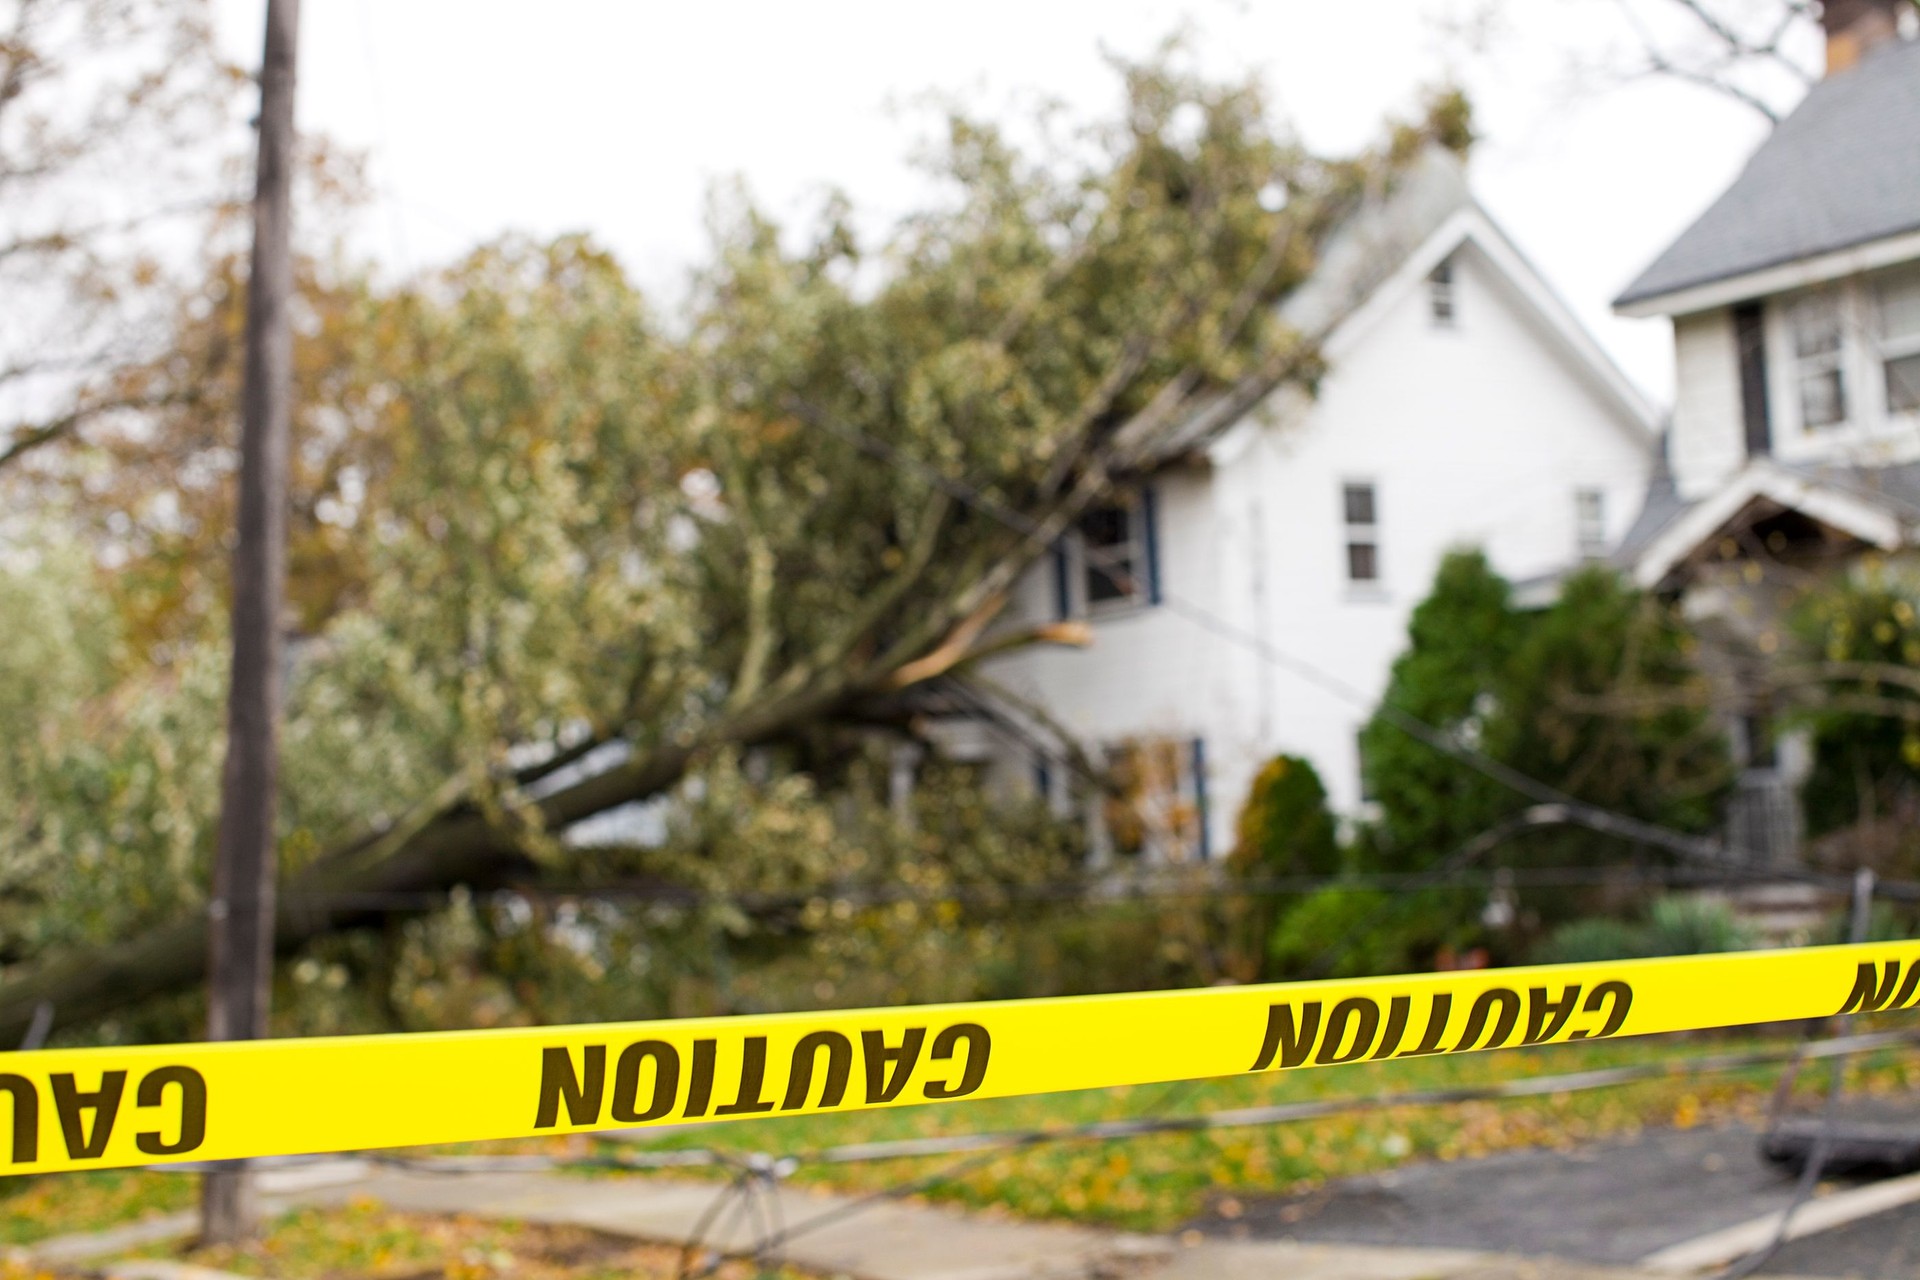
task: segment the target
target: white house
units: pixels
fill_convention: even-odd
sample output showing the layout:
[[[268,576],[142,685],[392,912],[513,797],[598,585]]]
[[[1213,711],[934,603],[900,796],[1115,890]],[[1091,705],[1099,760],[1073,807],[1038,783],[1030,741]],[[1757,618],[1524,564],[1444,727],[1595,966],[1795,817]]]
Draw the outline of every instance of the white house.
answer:
[[[1648,406],[1471,195],[1458,159],[1434,150],[1394,192],[1371,203],[1336,237],[1311,281],[1286,303],[1286,317],[1306,332],[1324,332],[1330,369],[1314,397],[1283,391],[1237,421],[1193,423],[1111,507],[1097,512],[1022,584],[1014,609],[1025,622],[1084,617],[1093,640],[1085,649],[1035,648],[998,658],[983,674],[1003,693],[989,726],[962,733],[1012,781],[1045,789],[1064,808],[1074,781],[1062,742],[1109,754],[1131,743],[1130,761],[1162,797],[1159,849],[1201,858],[1225,852],[1252,775],[1277,752],[1306,756],[1323,776],[1336,810],[1353,816],[1365,808],[1357,739],[1404,644],[1408,619],[1448,548],[1478,545],[1513,582],[1542,584],[1583,559],[1607,556],[1629,525],[1647,488],[1655,433]]]
[[[1828,39],[1828,74],[1753,155],[1737,179],[1616,301],[1623,315],[1670,317],[1675,341],[1677,395],[1662,463],[1619,556],[1643,584],[1682,596],[1695,616],[1712,621],[1731,643],[1766,655],[1778,644],[1777,586],[1814,568],[1841,565],[1865,548],[1898,554],[1915,547],[1920,527],[1920,40],[1913,39],[1913,10],[1904,0],[1832,0],[1822,8]],[[1734,843],[1770,858],[1789,856],[1798,840],[1791,792],[1807,762],[1791,735],[1775,749],[1761,693],[1733,726],[1748,769],[1732,819]]]

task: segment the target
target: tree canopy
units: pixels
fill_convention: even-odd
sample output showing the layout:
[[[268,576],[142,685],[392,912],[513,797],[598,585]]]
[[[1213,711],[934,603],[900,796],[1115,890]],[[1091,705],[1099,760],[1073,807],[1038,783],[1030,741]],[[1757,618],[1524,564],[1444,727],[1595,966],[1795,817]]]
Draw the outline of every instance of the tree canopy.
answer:
[[[1014,582],[1075,519],[1201,406],[1244,405],[1318,373],[1316,335],[1288,331],[1275,307],[1311,270],[1324,239],[1362,200],[1379,198],[1423,145],[1465,136],[1456,99],[1357,159],[1315,158],[1274,125],[1254,87],[1205,83],[1159,65],[1122,67],[1126,106],[1059,154],[1030,155],[993,124],[954,115],[935,164],[943,196],[877,243],[861,244],[837,200],[809,228],[781,228],[742,195],[719,204],[713,255],[685,309],[661,315],[590,240],[504,241],[419,280],[388,286],[339,259],[311,258],[301,271],[291,627],[299,637],[286,734],[282,945],[290,949],[369,918],[376,903],[510,879],[592,872],[596,856],[558,838],[578,820],[667,792],[695,798],[723,777],[775,827],[803,822],[801,796],[852,785],[868,730],[911,733],[922,703],[988,649],[1034,639],[1001,617]],[[7,913],[0,1037],[46,998],[77,1023],[191,983],[204,959],[201,893],[220,740],[216,702],[239,307],[236,262],[216,258],[205,287],[181,301],[166,352],[137,370],[157,402],[126,429],[74,441],[33,482],[44,539],[8,566],[3,590],[31,603],[46,635],[85,635],[65,661],[77,697],[9,690],[44,748],[21,790],[4,796]],[[0,646],[0,678],[39,682],[28,640],[10,635]],[[698,846],[739,870],[748,842],[735,837]],[[96,890],[66,872],[89,857],[102,871]]]

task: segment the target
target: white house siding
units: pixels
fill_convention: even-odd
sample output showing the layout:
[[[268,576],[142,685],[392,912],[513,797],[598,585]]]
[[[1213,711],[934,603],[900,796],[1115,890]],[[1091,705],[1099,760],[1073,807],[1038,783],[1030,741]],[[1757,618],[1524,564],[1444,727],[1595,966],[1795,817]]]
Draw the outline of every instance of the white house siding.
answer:
[[[1155,475],[1162,604],[1092,621],[1095,640],[1090,649],[1029,649],[996,661],[990,675],[1038,704],[1090,746],[1138,736],[1204,740],[1209,846],[1224,852],[1251,777],[1275,752],[1301,754],[1315,762],[1340,813],[1362,810],[1356,739],[1403,645],[1409,612],[1428,591],[1438,561],[1450,546],[1481,545],[1500,571],[1517,581],[1561,570],[1576,558],[1575,490],[1602,489],[1609,540],[1618,538],[1635,513],[1651,465],[1643,429],[1608,399],[1470,242],[1455,255],[1456,328],[1434,328],[1421,284],[1373,314],[1364,333],[1344,343],[1316,401],[1290,416],[1270,405],[1214,442],[1209,468],[1185,465]],[[1366,590],[1347,583],[1342,486],[1347,480],[1371,481],[1377,491],[1381,582]],[[1358,706],[1195,620],[1196,611],[1290,654],[1361,695]],[[1027,577],[1018,606],[1026,618],[1052,617],[1057,608],[1050,563]],[[1031,778],[1031,760],[1009,770]]]
[[[995,662],[988,673],[1021,696],[1036,702],[1090,748],[1130,738],[1210,739],[1232,723],[1240,680],[1224,674],[1247,665],[1244,652],[1192,622],[1188,609],[1220,610],[1230,557],[1216,502],[1215,478],[1202,467],[1168,469],[1153,478],[1160,579],[1172,600],[1093,615],[1095,643],[1087,650],[1040,646]],[[1027,621],[1057,617],[1055,569],[1050,558],[1022,580],[1015,612]],[[1011,775],[1024,785],[1033,778],[1032,760],[1016,752],[1002,759]],[[1217,838],[1223,829],[1212,824],[1209,838]]]
[[[1738,354],[1731,311],[1722,308],[1674,318],[1676,366],[1676,394],[1669,449],[1676,487],[1683,498],[1690,500],[1705,496],[1727,480],[1745,462],[1746,450]]]
[[[1821,291],[1836,299],[1842,310],[1843,345],[1839,363],[1845,379],[1848,413],[1846,421],[1814,428],[1802,423],[1789,307],[1806,291],[1790,291],[1762,299],[1770,456],[1794,464],[1833,463],[1865,467],[1886,466],[1920,460],[1920,414],[1890,411],[1874,310],[1874,288],[1889,278],[1916,268],[1910,264],[1886,273],[1846,278],[1823,285]],[[1721,308],[1674,317],[1676,395],[1669,451],[1677,491],[1683,500],[1697,501],[1722,490],[1747,463],[1741,377],[1731,309]]]

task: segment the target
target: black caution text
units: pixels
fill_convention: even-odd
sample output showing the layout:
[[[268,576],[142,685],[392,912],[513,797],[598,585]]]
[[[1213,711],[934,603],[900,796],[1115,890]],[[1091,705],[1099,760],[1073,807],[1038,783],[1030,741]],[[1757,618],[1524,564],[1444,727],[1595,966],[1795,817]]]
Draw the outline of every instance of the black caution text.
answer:
[[[988,1029],[976,1023],[956,1023],[933,1032],[929,1027],[907,1027],[892,1037],[880,1030],[819,1030],[804,1035],[787,1051],[770,1055],[768,1036],[748,1035],[735,1040],[696,1038],[685,1050],[662,1039],[641,1039],[625,1044],[543,1047],[535,1127],[640,1124],[669,1118],[692,1119],[889,1103],[916,1086],[919,1097],[936,1100],[965,1097],[978,1091],[985,1079],[992,1047]]]
[[[140,1152],[158,1157],[191,1153],[204,1142],[207,1118],[207,1086],[200,1072],[186,1065],[167,1065],[145,1072],[131,1091],[126,1070],[103,1070],[91,1087],[83,1087],[75,1072],[50,1072],[45,1078],[45,1092],[34,1080],[20,1074],[0,1073],[0,1097],[10,1105],[10,1142],[6,1147],[11,1165],[30,1165],[40,1161],[42,1112],[50,1109],[68,1158],[77,1161],[102,1159],[117,1124],[141,1124],[134,1141]]]
[[[1578,983],[1525,988],[1492,987],[1465,1001],[1445,992],[1428,995],[1352,996],[1330,1003],[1318,1000],[1272,1004],[1252,1071],[1450,1053],[1615,1035],[1624,1024],[1634,997],[1629,983],[1611,979],[1587,988]]]

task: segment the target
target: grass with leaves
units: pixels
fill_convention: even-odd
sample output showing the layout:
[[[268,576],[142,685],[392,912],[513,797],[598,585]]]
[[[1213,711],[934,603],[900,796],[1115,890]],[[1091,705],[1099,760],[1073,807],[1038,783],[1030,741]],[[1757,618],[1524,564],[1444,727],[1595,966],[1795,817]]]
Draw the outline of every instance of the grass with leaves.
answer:
[[[278,1217],[259,1240],[246,1244],[145,1252],[227,1272],[285,1280],[522,1280],[667,1280],[676,1275],[679,1249],[610,1235],[579,1227],[396,1212],[365,1198],[339,1208],[301,1208]],[[744,1263],[732,1263],[714,1273],[722,1280],[744,1280],[749,1276],[787,1280],[797,1272],[761,1272]]]
[[[1111,1141],[1050,1143],[1014,1150],[856,1164],[802,1166],[795,1180],[804,1185],[859,1193],[898,1187],[950,1171],[920,1192],[930,1199],[1042,1218],[1065,1218],[1151,1231],[1174,1229],[1227,1199],[1290,1193],[1329,1179],[1384,1170],[1414,1160],[1459,1160],[1519,1147],[1566,1147],[1653,1127],[1761,1120],[1780,1072],[1771,1066],[1717,1075],[1686,1075],[1683,1060],[1700,1054],[1791,1048],[1793,1037],[1750,1033],[1543,1046],[1511,1052],[1421,1058],[1353,1066],[958,1104],[730,1123],[675,1131],[656,1145],[799,1155],[833,1145],[936,1135],[1060,1128],[1119,1118],[1192,1114],[1323,1098],[1364,1097],[1460,1087],[1651,1061],[1675,1063],[1671,1075],[1619,1087],[1485,1102],[1366,1110],[1279,1125],[1152,1135]],[[1909,1091],[1920,1085],[1920,1051],[1898,1050],[1862,1056],[1849,1067],[1848,1087],[1862,1093]],[[1825,1084],[1826,1069],[1803,1069],[1799,1089],[1810,1096]]]
[[[198,1181],[194,1177],[123,1169],[0,1178],[0,1247],[24,1244],[56,1235],[91,1230],[161,1216],[192,1207],[198,1199]]]

